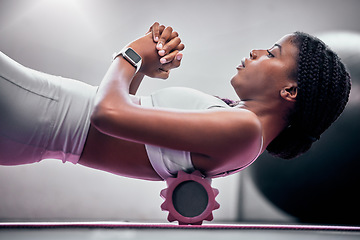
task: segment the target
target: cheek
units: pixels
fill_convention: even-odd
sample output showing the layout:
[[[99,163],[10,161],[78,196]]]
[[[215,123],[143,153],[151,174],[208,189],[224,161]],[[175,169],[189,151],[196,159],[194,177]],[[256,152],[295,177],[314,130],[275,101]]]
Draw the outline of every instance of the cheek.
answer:
[[[271,68],[265,64],[260,64],[254,63],[253,65],[249,66],[246,70],[245,76],[243,76],[254,84],[262,84],[266,83],[270,73],[271,73]]]
[[[236,75],[232,77],[231,81],[231,85],[236,89],[242,89],[246,88],[247,89],[251,89],[260,85],[263,85],[263,83],[266,79],[266,75],[265,73],[261,71],[257,71],[257,69],[252,67],[250,67],[245,69],[239,70],[239,71]]]
[[[231,80],[232,87],[241,87],[244,85],[246,85],[248,89],[249,87],[256,88],[260,86],[273,85],[280,80],[286,76],[286,69],[284,65],[279,62],[273,61],[269,61],[266,60],[262,61],[254,62],[244,69],[240,70]]]
[[[260,83],[273,84],[278,81],[286,77],[286,67],[281,62],[277,61],[269,61],[265,64],[260,65],[262,66],[253,66],[255,67],[252,72],[252,76],[257,79],[258,82]]]

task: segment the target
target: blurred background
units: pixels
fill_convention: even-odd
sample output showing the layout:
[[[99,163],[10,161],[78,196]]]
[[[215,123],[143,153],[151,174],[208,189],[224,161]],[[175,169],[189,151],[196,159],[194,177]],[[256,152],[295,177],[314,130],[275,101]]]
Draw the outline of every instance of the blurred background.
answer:
[[[215,222],[251,222],[294,223],[298,222],[360,225],[359,214],[359,153],[360,131],[358,122],[360,117],[359,81],[360,51],[360,0],[306,0],[300,1],[278,0],[268,1],[264,0],[180,1],[165,1],[73,0],[0,0],[0,51],[26,66],[44,72],[80,80],[93,85],[99,84],[111,61],[111,55],[136,38],[143,35],[154,21],[174,27],[179,33],[186,46],[181,68],[173,70],[168,81],[145,78],[138,95],[146,95],[157,89],[172,86],[185,86],[223,97],[236,98],[229,82],[242,58],[248,56],[252,48],[269,48],[285,34],[300,30],[318,36],[336,50],[346,63],[353,77],[353,86],[350,102],[342,118],[316,143],[311,151],[302,157],[292,161],[283,161],[264,154],[252,166],[240,173],[229,177],[213,180],[213,186],[221,191],[217,199],[222,207],[214,212]],[[159,195],[161,190],[167,186],[164,182],[151,182],[126,178],[72,164],[54,160],[47,160],[36,164],[12,167],[0,167],[0,221],[77,221],[108,220],[154,222],[166,222],[167,213],[160,210],[162,200]]]

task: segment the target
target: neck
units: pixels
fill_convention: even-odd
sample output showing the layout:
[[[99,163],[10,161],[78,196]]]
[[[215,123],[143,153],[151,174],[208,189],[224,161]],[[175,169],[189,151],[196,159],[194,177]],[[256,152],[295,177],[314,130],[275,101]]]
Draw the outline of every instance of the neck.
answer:
[[[282,102],[274,103],[270,103],[258,102],[254,100],[247,101],[241,102],[240,107],[249,110],[257,115],[262,125],[263,133],[263,150],[265,150],[272,140],[278,136],[282,130],[288,126],[288,123],[284,116],[285,116],[288,110],[288,106]]]

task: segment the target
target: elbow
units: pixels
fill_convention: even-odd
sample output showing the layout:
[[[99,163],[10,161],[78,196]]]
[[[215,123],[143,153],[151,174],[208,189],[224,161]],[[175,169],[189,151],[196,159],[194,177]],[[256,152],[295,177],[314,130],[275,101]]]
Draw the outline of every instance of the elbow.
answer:
[[[113,104],[112,102],[106,101],[102,101],[95,105],[94,109],[90,117],[90,121],[91,125],[101,132],[108,135],[121,134],[123,130],[128,126],[129,118],[123,117],[129,115],[129,110],[130,104],[124,103]]]
[[[111,122],[112,117],[114,110],[108,107],[100,105],[97,105],[94,109],[90,117],[90,121],[92,126],[96,128],[98,130],[102,132],[106,132],[107,131],[107,127]]]
[[[96,106],[93,111],[90,117],[90,121],[91,125],[98,129],[99,131],[99,128],[102,124],[103,120],[104,121],[106,114],[103,108],[99,106]]]

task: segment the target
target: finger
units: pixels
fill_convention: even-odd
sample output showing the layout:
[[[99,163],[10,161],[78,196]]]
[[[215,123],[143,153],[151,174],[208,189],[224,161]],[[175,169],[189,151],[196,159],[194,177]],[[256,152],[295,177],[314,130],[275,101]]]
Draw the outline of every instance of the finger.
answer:
[[[160,56],[164,56],[172,51],[181,43],[181,39],[178,37],[175,38],[166,43],[161,50],[160,49],[158,53]]]
[[[160,61],[161,64],[165,64],[170,62],[174,60],[175,57],[178,52],[179,51],[174,51],[170,53],[161,58]]]
[[[182,53],[178,53],[175,57],[174,60],[166,64],[165,64],[161,67],[162,69],[170,71],[172,69],[178,68],[180,66],[182,58],[183,58],[183,54]]]
[[[161,66],[163,67],[159,68],[154,77],[163,79],[167,79],[169,76],[171,68],[172,69],[177,68],[180,66],[183,55],[183,54],[178,52],[175,56],[173,60],[170,62],[163,65]]]
[[[146,33],[145,35],[153,31],[152,30],[152,29],[155,24],[159,24],[156,22],[152,24],[149,29]]]
[[[158,28],[158,35],[154,37],[154,42],[158,42],[159,40],[159,35],[163,33],[165,28],[165,26],[164,25],[160,25]],[[161,43],[157,43],[159,44],[155,46],[158,48],[158,45]],[[161,42],[162,45],[160,46],[164,46],[163,45]]]
[[[164,57],[160,59],[160,63],[164,66],[161,67],[168,70],[171,69],[171,66],[177,67],[178,65],[176,64],[180,63],[181,60],[183,56],[183,54],[178,51],[174,51]],[[170,66],[170,69],[169,67],[169,63],[170,63],[174,64]]]
[[[163,30],[164,32],[165,26],[164,25],[160,25],[159,28],[159,33],[162,34]]]
[[[153,27],[156,25],[160,25],[158,24],[160,23],[156,22],[152,24],[149,29],[145,34],[145,35],[152,32],[153,31]]]
[[[161,50],[170,37],[172,33],[173,30],[172,27],[166,27],[162,33],[160,37],[157,45],[157,49],[160,50]]]
[[[151,29],[154,42],[158,42],[160,33],[159,32],[159,24],[160,23],[156,22],[152,25]]]
[[[174,31],[171,33],[170,39],[172,39],[179,36],[178,32]]]
[[[181,51],[185,49],[185,45],[181,43],[182,44],[180,44],[175,48],[173,49],[176,50]]]

